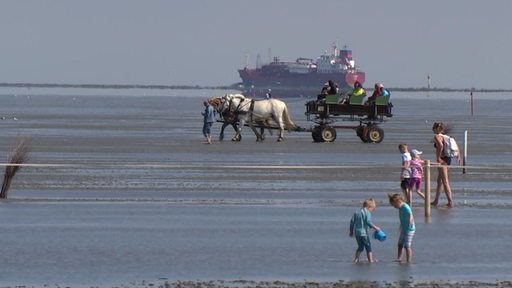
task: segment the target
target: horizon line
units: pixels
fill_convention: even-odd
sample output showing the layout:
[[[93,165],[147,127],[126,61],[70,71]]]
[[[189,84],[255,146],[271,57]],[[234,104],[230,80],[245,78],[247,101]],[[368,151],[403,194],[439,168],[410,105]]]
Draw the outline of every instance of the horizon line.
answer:
[[[6,83],[0,83],[0,87],[29,88],[75,88],[98,89],[163,89],[176,90],[205,89],[224,90],[228,89],[239,90],[243,90],[239,85],[239,83],[228,85],[210,86],[194,85],[174,85],[152,84],[74,84],[52,83]],[[512,92],[512,89],[466,88],[431,87],[390,87],[389,90],[400,91],[428,91],[437,92],[435,91],[444,92]]]

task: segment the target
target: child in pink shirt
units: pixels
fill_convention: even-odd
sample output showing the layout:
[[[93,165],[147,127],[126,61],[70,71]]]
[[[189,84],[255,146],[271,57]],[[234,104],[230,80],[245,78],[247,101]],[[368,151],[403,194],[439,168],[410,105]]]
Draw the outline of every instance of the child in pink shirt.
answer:
[[[423,175],[423,170],[422,166],[424,165],[424,161],[420,158],[422,151],[419,151],[413,148],[410,152],[411,156],[410,167],[411,171],[410,186],[411,194],[412,190],[416,189],[416,193],[422,198],[425,199],[425,195],[421,191],[421,187]],[[411,201],[410,206],[412,206],[412,198]]]

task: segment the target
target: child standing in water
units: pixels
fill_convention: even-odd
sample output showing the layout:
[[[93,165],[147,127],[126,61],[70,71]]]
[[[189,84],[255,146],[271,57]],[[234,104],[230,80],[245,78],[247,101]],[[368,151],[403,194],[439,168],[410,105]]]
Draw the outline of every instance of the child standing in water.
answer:
[[[412,263],[412,250],[411,246],[415,231],[415,224],[413,214],[411,209],[408,204],[404,202],[403,198],[398,194],[394,194],[388,193],[389,201],[391,205],[399,210],[400,229],[400,233],[398,241],[398,245],[397,262],[402,262],[402,253],[405,249],[406,255],[407,263]]]
[[[424,162],[420,156],[422,152],[415,149],[412,149],[410,153],[412,158],[410,162],[411,175],[410,182],[410,188],[411,198],[409,204],[412,208],[412,190],[415,189],[417,194],[423,199],[425,199],[425,195],[421,191],[421,187],[423,175],[423,168]]]
[[[401,154],[402,162],[401,174],[400,175],[401,179],[401,183],[400,185],[405,198],[407,203],[411,203],[412,199],[412,194],[410,184],[411,171],[410,166],[411,157],[407,144],[403,143],[399,144],[398,149]]]
[[[363,203],[363,208],[353,214],[350,222],[350,226],[349,237],[354,237],[355,236],[358,247],[356,250],[355,255],[354,262],[357,263],[359,262],[360,253],[366,249],[366,251],[368,262],[377,262],[373,258],[372,252],[372,248],[370,239],[369,228],[372,228],[379,232],[380,228],[374,224],[371,219],[371,213],[375,210],[376,206],[374,199],[368,197]]]

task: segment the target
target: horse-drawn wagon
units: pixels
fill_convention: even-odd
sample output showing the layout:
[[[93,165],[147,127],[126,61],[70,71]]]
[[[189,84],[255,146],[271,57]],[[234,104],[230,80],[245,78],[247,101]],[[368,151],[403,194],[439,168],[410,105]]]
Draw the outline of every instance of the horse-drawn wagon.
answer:
[[[310,101],[305,104],[307,120],[317,124],[311,129],[312,137],[315,142],[333,142],[336,138],[336,129],[351,129],[355,130],[358,137],[365,143],[380,143],[384,137],[384,130],[378,125],[385,121],[385,117],[392,117],[392,109],[393,105],[389,101],[389,96],[377,97],[376,102],[369,105],[363,103],[364,96],[352,96],[348,104],[339,104],[339,95],[328,95],[324,101]],[[358,125],[333,125],[338,121],[347,121],[358,122]]]
[[[218,97],[211,100],[216,110],[224,119],[218,122],[224,122],[221,131],[221,140],[226,126],[230,124],[235,128],[236,134],[232,141],[240,141],[242,127],[246,125],[251,127],[257,137],[257,141],[262,141],[264,137],[263,128],[279,130],[278,142],[284,140],[284,130],[299,132],[311,132],[314,142],[333,142],[336,138],[336,129],[353,129],[364,143],[381,143],[385,134],[378,124],[384,122],[386,117],[392,117],[392,105],[389,101],[389,96],[378,97],[376,102],[370,105],[363,104],[363,96],[352,96],[348,104],[338,104],[339,95],[328,95],[324,101],[310,101],[305,104],[307,120],[317,124],[310,128],[296,126],[290,118],[286,104],[282,101],[277,99],[263,100],[252,100],[240,94],[227,94],[222,97]],[[332,125],[338,121],[356,121],[359,125]],[[260,128],[261,132],[256,131],[256,127]]]

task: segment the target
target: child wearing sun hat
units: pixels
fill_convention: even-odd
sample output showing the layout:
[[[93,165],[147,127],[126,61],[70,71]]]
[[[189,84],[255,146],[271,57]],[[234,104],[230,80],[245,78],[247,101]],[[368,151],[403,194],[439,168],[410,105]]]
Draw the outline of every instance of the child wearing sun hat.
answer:
[[[412,191],[416,189],[416,193],[422,198],[425,199],[425,195],[421,192],[421,187],[423,176],[423,168],[424,162],[421,158],[422,151],[415,149],[410,150],[411,158],[412,158],[409,164],[411,171],[411,176],[409,184],[410,186],[409,194],[410,198],[407,200],[410,206],[412,206]]]

